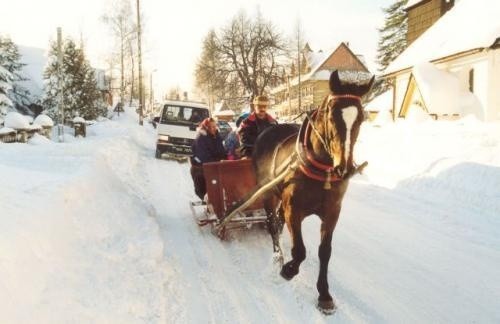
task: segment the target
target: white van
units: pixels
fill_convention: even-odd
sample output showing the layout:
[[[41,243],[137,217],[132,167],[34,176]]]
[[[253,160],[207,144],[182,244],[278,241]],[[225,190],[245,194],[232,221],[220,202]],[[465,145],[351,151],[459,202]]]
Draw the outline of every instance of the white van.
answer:
[[[207,105],[199,103],[183,101],[172,101],[168,100],[163,105],[157,126],[157,133],[156,158],[160,158],[165,157],[171,159],[182,160],[186,160],[188,156],[192,154],[191,146],[196,136],[196,130],[199,123],[209,116],[209,110]]]

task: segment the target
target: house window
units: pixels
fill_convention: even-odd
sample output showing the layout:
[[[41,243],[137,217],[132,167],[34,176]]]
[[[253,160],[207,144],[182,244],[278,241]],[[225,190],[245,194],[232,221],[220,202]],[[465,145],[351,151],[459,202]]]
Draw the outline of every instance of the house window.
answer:
[[[474,70],[473,68],[469,70],[469,90],[472,94],[474,91]]]

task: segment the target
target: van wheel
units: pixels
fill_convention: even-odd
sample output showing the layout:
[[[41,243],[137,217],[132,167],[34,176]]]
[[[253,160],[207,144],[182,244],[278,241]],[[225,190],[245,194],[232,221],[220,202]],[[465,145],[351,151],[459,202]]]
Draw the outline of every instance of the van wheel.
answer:
[[[157,148],[155,154],[155,158],[160,159],[161,159],[162,151]]]

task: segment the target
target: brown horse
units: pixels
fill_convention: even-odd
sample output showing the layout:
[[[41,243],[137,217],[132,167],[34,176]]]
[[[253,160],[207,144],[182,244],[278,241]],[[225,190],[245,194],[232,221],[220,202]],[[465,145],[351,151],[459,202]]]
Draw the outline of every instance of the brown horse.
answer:
[[[293,165],[283,182],[279,183],[265,198],[265,205],[269,221],[269,230],[273,239],[274,252],[280,252],[279,241],[279,219],[284,219],[291,236],[292,245],[291,254],[293,259],[282,266],[281,274],[285,279],[290,280],[299,273],[299,266],[306,256],[306,251],[303,241],[301,229],[302,222],[308,215],[317,214],[321,220],[321,242],[319,250],[320,267],[317,288],[319,292],[318,308],[328,314],[334,311],[335,305],[329,291],[327,277],[328,265],[331,254],[332,235],[339,218],[343,198],[348,186],[348,179],[358,171],[353,161],[353,151],[363,119],[363,111],[360,98],[369,91],[374,79],[369,77],[362,82],[354,80],[341,80],[344,72],[334,71],[330,78],[330,86],[331,94],[326,97],[321,106],[306,119],[299,130],[291,125],[279,125],[263,132],[256,142],[252,157],[259,185],[267,183],[287,166]],[[345,74],[355,78],[358,73]]]

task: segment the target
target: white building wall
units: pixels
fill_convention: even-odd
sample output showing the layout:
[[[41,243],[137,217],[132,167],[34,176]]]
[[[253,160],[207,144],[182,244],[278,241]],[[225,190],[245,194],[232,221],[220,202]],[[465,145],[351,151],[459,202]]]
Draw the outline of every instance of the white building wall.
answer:
[[[484,120],[488,120],[490,109],[488,90],[489,88],[489,80],[488,61],[482,61],[474,64],[474,93],[481,103],[482,113]]]
[[[500,119],[500,49],[496,49],[489,52],[489,71],[490,71],[488,84],[489,108],[488,120]]]

